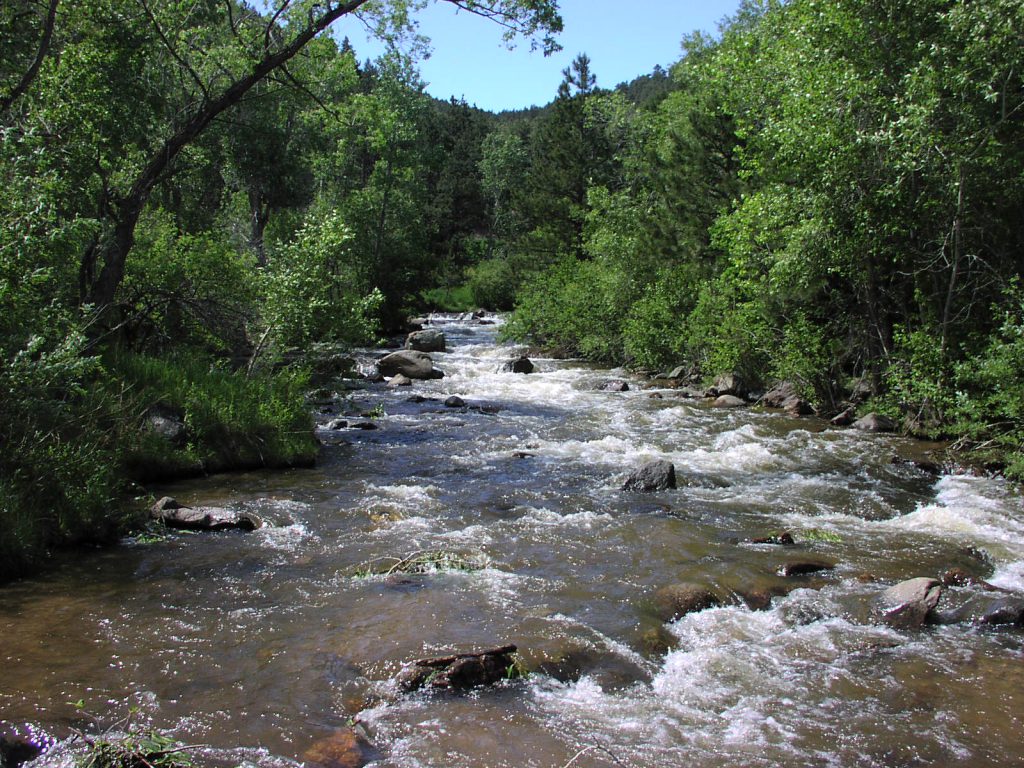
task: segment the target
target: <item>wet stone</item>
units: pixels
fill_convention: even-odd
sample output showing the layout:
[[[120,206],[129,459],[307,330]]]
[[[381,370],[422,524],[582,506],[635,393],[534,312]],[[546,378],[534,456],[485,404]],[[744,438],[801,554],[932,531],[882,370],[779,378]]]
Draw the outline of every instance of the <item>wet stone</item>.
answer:
[[[767,536],[757,537],[751,539],[751,543],[758,544],[765,544],[787,546],[791,546],[795,545],[795,541],[791,533],[787,531],[779,534],[775,534]]]
[[[409,334],[406,341],[406,348],[409,349],[424,352],[446,352],[446,338],[444,333],[440,330],[431,328],[430,329],[415,331]]]
[[[820,572],[833,570],[835,567],[835,563],[822,560],[798,560],[785,563],[779,567],[777,571],[778,575],[785,577],[793,577],[807,575]]]
[[[979,623],[983,625],[1024,627],[1024,598],[1013,597],[998,600],[989,607],[982,616]]]
[[[721,395],[716,398],[712,404],[712,407],[726,409],[742,407],[746,405],[746,401],[734,395]]]
[[[445,407],[450,408],[462,408],[466,406],[466,402],[460,397],[454,395],[447,398],[444,402]]]
[[[380,759],[382,755],[364,736],[349,727],[337,731],[329,736],[314,743],[302,756],[303,761],[309,765],[325,768],[360,768]]]
[[[215,507],[197,507],[193,508],[182,506],[172,497],[163,497],[152,506],[150,512],[151,518],[158,521],[171,528],[200,531],[217,531],[230,530],[253,531],[266,525],[262,519],[250,513]]]
[[[444,374],[433,367],[433,362],[428,354],[414,350],[402,350],[389,354],[377,361],[377,366],[381,375],[385,377],[393,377],[400,374],[414,380],[436,379],[443,378]]]
[[[663,621],[668,622],[676,620],[688,614],[701,611],[722,605],[720,598],[709,588],[697,584],[687,583],[677,583],[660,588],[653,597],[654,608],[657,616]]]
[[[520,374],[529,374],[535,372],[536,368],[532,361],[525,355],[521,355],[520,357],[511,359],[502,365],[500,372],[508,372]]]
[[[863,431],[880,433],[885,432],[892,432],[896,430],[897,425],[893,420],[883,415],[875,413],[870,413],[851,424],[853,428]]]
[[[653,492],[677,488],[674,464],[666,460],[657,460],[648,463],[631,473],[623,485],[622,490],[637,492]]]
[[[615,379],[617,380],[609,380],[598,385],[597,390],[605,392],[626,392],[631,390],[627,381]]]
[[[462,690],[494,684],[508,678],[510,671],[516,667],[515,657],[516,645],[507,645],[487,650],[419,660],[405,666],[396,678],[396,683],[403,692],[412,692],[428,686],[435,690]]]
[[[925,577],[919,577],[902,582],[887,589],[881,596],[881,601],[885,610],[882,618],[886,624],[897,629],[910,629],[920,627],[927,619],[938,603],[942,593],[942,586],[937,580]]]
[[[0,736],[0,767],[5,768],[16,768],[37,758],[44,752],[43,747],[21,737]]]
[[[400,373],[395,375],[388,381],[387,386],[392,388],[396,388],[406,386],[411,386],[413,382],[409,377]]]

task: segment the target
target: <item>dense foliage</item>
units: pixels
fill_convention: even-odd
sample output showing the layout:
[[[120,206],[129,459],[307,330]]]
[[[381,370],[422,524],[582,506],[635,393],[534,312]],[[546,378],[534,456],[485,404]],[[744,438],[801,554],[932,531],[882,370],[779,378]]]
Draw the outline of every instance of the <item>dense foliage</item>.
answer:
[[[588,148],[585,204],[577,192],[561,194],[582,236],[551,239],[550,265],[523,280],[511,329],[515,336],[590,358],[662,371],[683,363],[709,377],[735,371],[757,386],[789,379],[826,412],[836,412],[855,389],[875,394],[871,406],[901,419],[906,430],[919,434],[959,438],[963,446],[986,447],[1020,477],[1022,440],[1019,341],[1024,191],[1024,5],[1016,0],[980,3],[790,0],[745,3],[714,42],[697,36],[684,41],[685,55],[672,69],[671,93],[643,103],[595,90],[573,98],[562,92],[545,122],[565,121],[570,97],[584,122],[575,140]],[[509,242],[513,253],[526,251],[542,224],[530,216],[545,188],[532,188],[530,203],[513,212],[528,222]],[[550,150],[539,133],[525,151],[552,166]]]
[[[461,103],[436,103],[425,95],[409,58],[399,53],[359,65],[354,50],[326,33],[354,22],[416,53],[414,14],[425,3],[409,0],[279,0],[270,3],[148,0],[11,0],[0,5],[0,525],[0,578],[17,572],[56,546],[103,541],[120,533],[132,516],[125,504],[127,481],[172,473],[309,463],[316,454],[302,371],[281,365],[313,342],[369,343],[421,306],[423,290],[460,276],[481,245],[488,213],[476,168],[489,117]],[[447,0],[551,51],[561,21],[551,0]]]

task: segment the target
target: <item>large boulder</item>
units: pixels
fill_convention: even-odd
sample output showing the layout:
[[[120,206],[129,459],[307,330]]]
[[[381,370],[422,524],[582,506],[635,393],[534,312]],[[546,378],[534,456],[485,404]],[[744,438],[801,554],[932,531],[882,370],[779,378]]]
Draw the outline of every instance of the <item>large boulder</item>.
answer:
[[[444,374],[433,367],[433,362],[428,354],[414,350],[402,350],[387,355],[377,362],[378,369],[383,376],[392,377],[400,374],[414,380],[436,379],[443,378]]]
[[[942,592],[942,587],[939,581],[924,576],[904,581],[887,589],[880,598],[883,610],[883,619],[886,624],[896,629],[908,629],[920,627],[927,619],[938,603]]]
[[[666,460],[656,460],[648,463],[631,473],[624,483],[622,490],[640,492],[652,492],[676,488],[676,479],[674,465]]]
[[[660,588],[653,597],[653,601],[656,614],[663,621],[673,621],[691,613],[723,605],[720,599],[710,588],[692,583],[677,583]]]
[[[406,349],[414,350],[424,352],[446,352],[446,338],[444,333],[437,329],[431,328],[426,330],[414,331],[408,335],[405,345]]]
[[[844,410],[832,418],[830,422],[833,426],[842,427],[846,427],[852,425],[855,420],[855,409],[851,407]]]
[[[897,426],[895,422],[890,418],[880,414],[872,412],[859,419],[852,424],[853,428],[863,431],[872,432],[891,432],[895,431]]]
[[[503,364],[501,368],[501,372],[507,372],[525,374],[533,373],[536,369],[534,364],[530,361],[526,355],[522,355],[517,358],[511,359]]]
[[[814,408],[806,401],[799,397],[793,396],[784,400],[781,406],[789,415],[796,417],[814,415]]]
[[[402,691],[411,692],[427,686],[433,689],[448,690],[463,690],[496,683],[508,678],[517,667],[514,655],[517,649],[515,645],[505,645],[493,649],[418,660],[404,667],[395,680]]]
[[[707,391],[707,395],[711,397],[717,397],[723,395],[731,395],[745,400],[749,395],[749,389],[746,383],[740,375],[736,373],[728,373],[720,375],[716,378],[711,388]]]
[[[796,387],[793,383],[786,381],[776,383],[761,397],[759,403],[767,407],[776,408],[783,408],[786,401],[794,397],[799,397],[799,393]]]
[[[163,497],[150,508],[151,518],[158,521],[171,528],[202,531],[212,531],[233,530],[252,531],[264,526],[264,521],[254,514],[216,507],[184,507],[171,497]]]
[[[724,394],[717,397],[712,404],[712,407],[719,408],[735,408],[744,406],[747,403],[742,398],[728,394]]]

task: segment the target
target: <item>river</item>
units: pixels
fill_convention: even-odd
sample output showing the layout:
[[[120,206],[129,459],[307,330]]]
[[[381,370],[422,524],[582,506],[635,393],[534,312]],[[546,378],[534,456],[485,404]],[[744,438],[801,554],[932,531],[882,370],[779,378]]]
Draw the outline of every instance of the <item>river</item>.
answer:
[[[47,574],[0,588],[0,732],[59,739],[84,722],[73,701],[106,718],[134,704],[139,719],[202,747],[197,757],[226,765],[293,767],[312,743],[351,722],[359,723],[382,754],[376,766],[411,768],[610,766],[1007,766],[1024,764],[1024,633],[963,623],[897,631],[872,620],[872,600],[889,584],[958,566],[1002,588],[1024,592],[1024,503],[1000,479],[931,475],[891,459],[918,449],[906,439],[831,428],[822,421],[752,408],[722,410],[632,381],[628,392],[597,391],[602,382],[628,374],[543,358],[531,376],[498,372],[515,350],[496,344],[496,328],[438,317],[451,351],[433,356],[447,377],[394,391],[379,385],[346,393],[335,411],[376,412],[378,429],[318,430],[325,445],[314,469],[224,475],[156,489],[183,502],[252,510],[277,523],[252,533],[176,534],[82,555]],[[397,694],[390,682],[404,661],[514,642],[532,675],[466,694]],[[763,611],[736,604],[695,612],[666,625],[653,606],[658,588],[693,581],[728,594],[789,584]],[[363,564],[435,549],[460,554],[472,569],[366,577]],[[643,495],[619,490],[630,470],[659,457],[675,463],[678,489]],[[835,570],[786,579],[775,574],[782,564],[808,555],[836,562]],[[940,609],[984,598],[977,587],[947,588]],[[750,543],[780,531],[792,531],[797,546]],[[67,765],[67,755],[55,748],[39,765]],[[448,395],[463,397],[468,408],[445,408]]]

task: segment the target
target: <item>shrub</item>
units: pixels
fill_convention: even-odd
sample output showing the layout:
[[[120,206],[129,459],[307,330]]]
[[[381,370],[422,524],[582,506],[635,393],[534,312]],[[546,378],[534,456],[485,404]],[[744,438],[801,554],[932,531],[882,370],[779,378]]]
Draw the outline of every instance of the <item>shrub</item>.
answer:
[[[512,267],[506,259],[497,258],[480,262],[468,270],[468,285],[474,305],[493,310],[511,310],[514,306],[518,283],[517,277]]]

